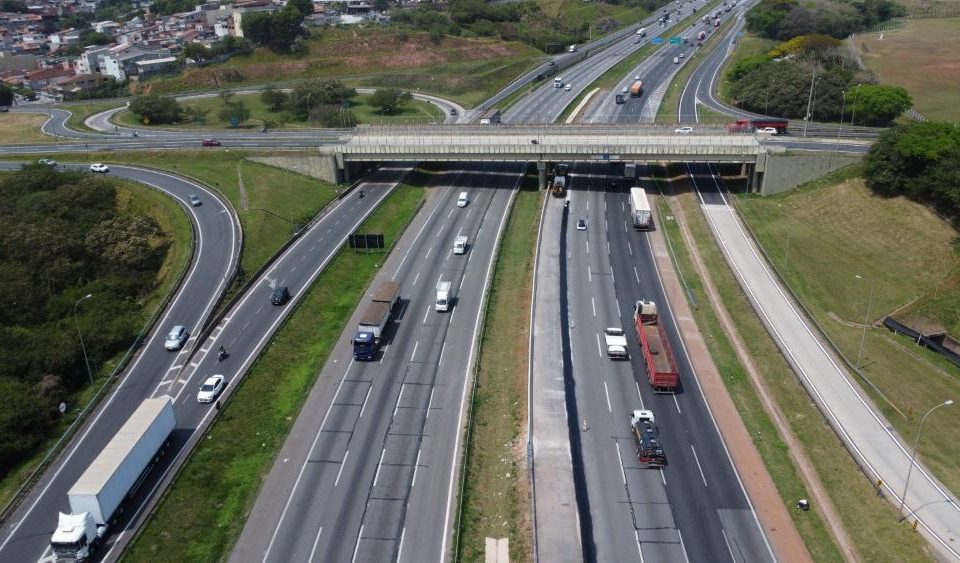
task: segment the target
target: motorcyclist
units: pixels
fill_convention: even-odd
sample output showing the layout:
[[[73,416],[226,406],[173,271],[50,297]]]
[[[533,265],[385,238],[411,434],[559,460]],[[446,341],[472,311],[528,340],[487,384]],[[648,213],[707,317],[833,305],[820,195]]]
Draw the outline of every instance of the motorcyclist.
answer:
[[[219,348],[218,355],[218,360],[223,360],[226,356],[226,352],[225,348],[221,345]]]
[[[359,190],[359,198],[363,198],[364,196],[365,195],[363,190]]]

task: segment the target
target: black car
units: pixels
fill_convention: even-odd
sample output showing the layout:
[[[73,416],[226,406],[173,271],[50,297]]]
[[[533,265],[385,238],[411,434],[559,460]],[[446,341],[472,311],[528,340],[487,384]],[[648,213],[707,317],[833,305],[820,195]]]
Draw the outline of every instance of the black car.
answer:
[[[271,298],[271,303],[276,306],[284,305],[290,298],[290,294],[288,289],[285,285],[274,289]]]

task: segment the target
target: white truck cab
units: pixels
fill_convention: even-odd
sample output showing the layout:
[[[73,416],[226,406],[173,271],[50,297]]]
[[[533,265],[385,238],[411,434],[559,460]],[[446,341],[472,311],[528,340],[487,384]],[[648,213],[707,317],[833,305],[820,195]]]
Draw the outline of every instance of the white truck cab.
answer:
[[[608,356],[612,359],[629,359],[627,347],[627,340],[624,332],[622,328],[612,327],[604,329],[604,337]]]
[[[451,303],[451,291],[452,283],[449,281],[440,281],[437,285],[436,291],[435,310],[439,312],[445,312],[449,310]]]

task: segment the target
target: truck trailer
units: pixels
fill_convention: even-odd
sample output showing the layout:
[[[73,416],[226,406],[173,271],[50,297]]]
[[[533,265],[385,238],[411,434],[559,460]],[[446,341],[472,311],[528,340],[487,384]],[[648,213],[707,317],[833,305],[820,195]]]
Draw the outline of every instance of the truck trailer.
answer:
[[[679,386],[679,374],[674,356],[662,324],[658,322],[657,305],[652,301],[641,301],[636,302],[634,309],[635,328],[641,345],[651,387],[657,393],[675,393]]]
[[[643,85],[641,80],[636,80],[631,86],[629,92],[631,97],[638,97],[642,96],[643,90]]]
[[[368,303],[359,323],[357,333],[352,341],[354,360],[373,360],[380,345],[386,328],[392,320],[394,314],[399,307],[400,301],[400,282],[387,281],[380,284]]]
[[[633,187],[630,191],[630,211],[633,227],[636,230],[648,229],[652,227],[652,211],[644,189],[639,187]]]
[[[759,118],[751,120],[745,118],[741,118],[728,125],[728,132],[732,133],[743,132],[752,132],[758,128],[771,127],[775,128],[778,134],[786,134],[788,125],[788,120],[779,118]]]
[[[60,513],[57,527],[50,541],[53,554],[58,562],[86,561],[105,537],[121,505],[138,486],[160,458],[176,425],[172,401],[168,396],[144,400],[67,493],[71,514]]]

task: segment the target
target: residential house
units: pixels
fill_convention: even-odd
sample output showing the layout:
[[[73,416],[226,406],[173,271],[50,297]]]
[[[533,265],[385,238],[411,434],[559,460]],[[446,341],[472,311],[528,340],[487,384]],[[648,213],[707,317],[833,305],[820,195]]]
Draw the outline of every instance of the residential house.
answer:
[[[72,69],[58,67],[56,68],[48,68],[35,70],[27,73],[24,78],[22,85],[35,91],[41,90],[50,85],[57,84],[75,75]]]

